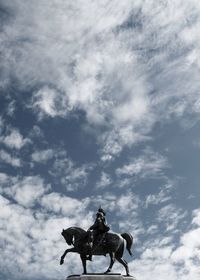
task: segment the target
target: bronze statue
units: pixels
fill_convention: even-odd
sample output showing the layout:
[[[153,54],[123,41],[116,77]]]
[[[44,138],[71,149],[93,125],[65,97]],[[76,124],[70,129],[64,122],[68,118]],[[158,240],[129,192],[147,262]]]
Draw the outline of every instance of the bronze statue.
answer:
[[[95,243],[97,247],[98,246],[99,246],[101,242],[105,242],[104,237],[105,237],[105,233],[109,231],[110,229],[106,222],[106,217],[105,219],[106,214],[104,210],[100,206],[96,215],[96,219],[94,223],[88,230],[89,241],[90,251],[88,258],[88,260],[92,261],[92,250]]]
[[[89,229],[89,231],[86,231],[78,227],[71,227],[64,230],[61,233],[65,240],[68,245],[73,246],[72,248],[66,250],[61,257],[60,262],[61,266],[64,262],[64,259],[67,253],[71,252],[75,252],[79,254],[82,261],[83,269],[83,274],[87,274],[86,263],[87,259],[91,260],[92,255],[105,255],[109,254],[110,258],[110,264],[108,268],[105,273],[111,272],[115,260],[119,261],[125,268],[127,276],[130,276],[129,272],[128,263],[123,259],[124,247],[124,239],[126,242],[126,248],[130,255],[132,255],[131,248],[133,242],[133,238],[131,234],[127,233],[120,234],[107,232],[111,229],[107,226],[105,218],[105,211],[101,208],[102,210],[97,212],[97,217],[94,224]],[[90,230],[94,230],[92,238],[90,234]]]

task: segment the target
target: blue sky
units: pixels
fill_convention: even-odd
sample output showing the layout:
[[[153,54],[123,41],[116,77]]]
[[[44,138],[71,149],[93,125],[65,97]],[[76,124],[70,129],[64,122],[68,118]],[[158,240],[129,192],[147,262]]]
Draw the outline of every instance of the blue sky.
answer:
[[[134,236],[133,259],[126,255],[132,274],[141,280],[155,278],[177,280],[200,279],[200,190],[199,186],[200,174],[200,93],[200,34],[200,4],[197,0],[183,1],[143,1],[139,0],[65,1],[60,0],[42,1],[8,0],[0,3],[1,36],[0,53],[0,198],[0,232],[1,240],[0,279],[63,279],[66,275],[83,272],[78,255],[67,256],[64,266],[59,266],[59,259],[67,246],[59,232],[70,226],[80,226],[86,229],[93,223],[99,204],[106,210],[108,223],[113,231],[121,232],[128,231]],[[107,267],[109,260],[103,257],[96,257],[88,266],[89,271],[101,272],[101,267]],[[124,272],[120,265],[115,264],[114,272]]]

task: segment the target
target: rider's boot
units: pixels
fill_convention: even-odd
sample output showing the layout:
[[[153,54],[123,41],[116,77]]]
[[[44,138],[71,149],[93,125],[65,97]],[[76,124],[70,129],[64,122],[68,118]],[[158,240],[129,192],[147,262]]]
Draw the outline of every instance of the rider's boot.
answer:
[[[92,261],[92,254],[91,254],[87,256],[87,260]]]
[[[89,242],[89,252],[87,256],[87,260],[93,261],[92,260],[92,251],[93,243],[91,242]]]

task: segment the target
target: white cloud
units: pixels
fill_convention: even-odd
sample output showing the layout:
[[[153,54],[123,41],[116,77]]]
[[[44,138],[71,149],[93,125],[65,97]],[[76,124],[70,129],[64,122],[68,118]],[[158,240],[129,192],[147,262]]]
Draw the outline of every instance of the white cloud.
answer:
[[[85,222],[82,216],[82,211],[88,207],[90,200],[88,199],[84,199],[80,200],[66,196],[62,196],[61,194],[54,192],[50,193],[50,194],[43,196],[40,202],[42,207],[46,209],[51,212],[52,211],[56,213],[61,214],[64,216],[67,216],[71,218],[74,217],[76,218],[76,224],[80,224],[81,222],[81,225],[88,222],[88,218],[91,214],[89,212],[89,214],[85,216]],[[88,223],[87,226],[89,227]]]
[[[54,104],[54,100],[57,94],[54,89],[50,89],[46,87],[38,91],[35,95],[36,102],[35,100],[34,105],[36,107],[38,107],[48,115],[52,117],[54,117],[56,114],[56,109]]]
[[[7,109],[7,113],[9,116],[13,116],[15,112],[16,108],[16,103],[13,99],[9,104]]]
[[[117,156],[119,156],[124,146],[132,147],[131,146],[131,145],[136,144],[140,142],[148,141],[151,137],[144,136],[139,133],[134,132],[132,125],[125,126],[123,125],[122,127],[114,129],[110,128],[110,131],[106,132],[99,136],[98,142],[102,147],[100,151],[101,159],[103,161],[111,161]]]
[[[148,195],[146,199],[146,204],[148,208],[148,205],[153,204],[157,204],[165,202],[171,199],[171,197],[170,196],[166,196],[165,192],[162,189],[158,194],[154,195],[155,194]]]
[[[0,179],[1,185],[3,183],[4,185],[5,181],[6,183],[9,177],[7,174],[1,173],[0,174]]]
[[[121,195],[120,199],[119,197],[116,203],[116,207],[119,209],[119,213],[124,216],[128,213],[132,211],[137,210],[141,202],[140,203],[139,197],[133,194],[128,192],[127,194]]]
[[[80,167],[73,167],[67,170],[66,169],[66,174],[62,174],[64,175],[61,180],[62,184],[65,185],[66,189],[69,191],[77,191],[77,189],[83,187],[87,182],[88,173],[86,167],[84,166]]]
[[[7,182],[9,179],[10,185],[6,184],[6,186],[1,187],[1,192],[7,195],[16,201],[16,202],[25,207],[31,207],[35,205],[35,204],[42,195],[50,189],[49,185],[46,186],[43,181],[39,176],[27,176],[29,177],[19,178],[13,178],[7,177]]]
[[[192,224],[199,225],[200,227],[200,209],[197,209],[193,211],[193,217]]]
[[[44,163],[53,157],[54,154],[52,149],[47,149],[45,150],[35,151],[31,156],[33,161],[36,162]]]
[[[146,197],[145,204],[147,208],[150,205],[157,205],[165,202],[170,200],[172,197],[172,190],[174,189],[172,184],[170,182],[162,187],[158,193],[152,194],[147,195]]]
[[[134,237],[134,242],[136,242],[138,238],[144,231],[144,227],[142,222],[139,217],[140,217],[141,200],[138,196],[130,192],[127,192],[117,198],[115,209],[116,213],[116,215],[118,218],[118,223],[120,231],[130,232]]]
[[[99,188],[104,188],[108,186],[112,183],[112,179],[111,178],[107,173],[103,172],[102,171],[101,176],[99,182],[97,182],[96,187]]]
[[[142,155],[135,159],[129,161],[131,162],[121,167],[116,169],[116,175],[120,177],[123,176],[137,176],[141,178],[156,176],[162,175],[163,169],[167,168],[168,166],[167,159],[163,156],[148,149],[144,151],[143,155]]]
[[[170,279],[174,280],[179,279],[184,280],[191,279],[198,280],[200,273],[199,265],[200,261],[199,240],[199,224],[194,221],[194,225],[188,229],[185,233],[181,231],[180,238],[180,244],[176,247],[173,240],[169,237],[167,238],[163,235],[164,236],[155,237],[153,234],[153,241],[149,240],[143,249],[141,256],[130,263],[131,270],[136,278],[140,278],[141,280],[145,280],[149,278],[150,274],[152,278],[156,278],[158,276],[164,280]],[[194,219],[199,216],[199,209],[194,211]],[[168,214],[170,217],[171,213]]]
[[[180,242],[180,246],[173,252],[172,257],[173,262],[178,265],[181,264],[184,266],[185,271],[187,271],[189,275],[196,277],[192,279],[198,279],[197,276],[200,275],[200,270],[199,266],[200,262],[200,248],[199,250],[200,244],[199,237],[200,231],[199,224],[198,222],[197,224],[195,219],[194,222],[194,226],[195,224],[197,225],[196,226],[190,229],[186,233],[182,235]],[[199,216],[199,209],[198,209],[194,211],[194,220],[195,218]]]
[[[32,127],[32,131],[31,129],[29,136],[30,134],[30,138],[39,138],[40,140],[41,141],[44,137],[44,133],[42,129],[37,125],[35,125]]]
[[[0,133],[2,134],[4,126],[4,121],[1,115],[0,118]]]
[[[46,115],[50,117],[60,116],[64,116],[67,112],[67,107],[69,107],[67,103],[67,100],[64,95],[60,94],[59,93],[59,92],[52,88],[50,88],[46,86],[38,91],[34,95],[33,101],[34,107],[39,114],[40,119]],[[59,112],[58,110],[59,107]]]
[[[75,163],[68,157],[67,156],[65,151],[59,150],[58,150],[55,156],[55,160],[52,167],[49,171],[51,175],[55,177],[56,180],[59,180],[62,185],[63,186],[69,191],[76,191],[80,188],[82,188],[86,185],[90,171],[94,168],[93,164],[83,164],[79,166]]]
[[[65,249],[66,247],[64,240],[61,237],[62,228],[64,228],[69,224],[73,224],[73,219],[69,219],[64,217],[57,217],[52,214],[50,215],[43,214],[37,210],[32,211],[16,204],[13,204],[0,195],[0,204],[2,210],[0,214],[1,226],[1,241],[2,257],[0,263],[1,271],[11,278],[25,279],[26,278],[48,278],[48,274],[53,279],[59,277],[63,278],[66,272],[66,267],[59,267],[59,258]],[[73,265],[81,272],[81,261],[74,258],[68,266],[68,270],[73,271]]]
[[[21,165],[21,160],[18,158],[10,155],[10,154],[3,150],[0,150],[0,158],[2,162],[13,166],[14,167],[20,167]]]
[[[187,211],[183,212],[182,209],[178,209],[175,205],[171,204],[168,204],[160,209],[157,214],[157,220],[164,225],[166,232],[171,232],[172,230],[175,234],[176,233],[180,230],[178,226],[180,223],[181,221],[182,223],[187,216]]]
[[[22,134],[17,130],[19,129],[12,128],[11,130],[10,128],[6,135],[1,137],[0,140],[2,142],[8,147],[10,148],[21,149],[25,144],[29,142],[30,141],[26,138],[23,138]]]
[[[96,1],[90,1],[86,4],[81,1],[74,1],[72,5],[59,0],[54,0],[51,4],[47,2],[35,4],[24,1],[7,1],[7,9],[13,9],[15,16],[15,21],[9,21],[4,24],[2,40],[2,77],[8,82],[10,76],[15,76],[20,87],[25,88],[29,85],[42,85],[39,89],[33,93],[33,108],[37,108],[40,117],[47,116],[53,117],[60,116],[64,117],[69,115],[72,110],[80,109],[85,111],[89,125],[96,126],[103,125],[105,129],[99,141],[102,160],[114,159],[121,152],[124,146],[130,146],[148,139],[148,135],[155,123],[168,121],[172,118],[178,119],[184,124],[183,116],[190,121],[194,115],[198,115],[199,87],[198,71],[199,67],[198,56],[200,46],[198,40],[199,13],[200,7],[196,0],[183,3],[179,0],[167,3],[152,1],[147,3],[142,1],[104,1],[103,4]],[[23,11],[32,11],[29,14]]]

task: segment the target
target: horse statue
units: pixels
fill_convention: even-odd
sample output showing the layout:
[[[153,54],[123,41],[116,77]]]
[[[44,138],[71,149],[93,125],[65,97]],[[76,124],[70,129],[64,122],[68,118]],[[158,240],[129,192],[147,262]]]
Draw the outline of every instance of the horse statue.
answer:
[[[95,242],[91,249],[89,243],[88,232],[87,232],[81,228],[77,227],[70,227],[62,231],[62,235],[69,246],[73,245],[73,248],[67,249],[61,257],[60,262],[61,266],[64,262],[64,259],[68,252],[74,252],[79,254],[82,261],[83,269],[83,274],[87,274],[86,263],[88,259],[88,254],[97,255],[102,255],[106,256],[108,253],[110,257],[110,264],[105,274],[111,272],[113,265],[116,260],[123,265],[126,271],[126,275],[130,277],[128,264],[123,258],[125,240],[126,242],[126,249],[132,257],[131,247],[133,242],[133,237],[128,233],[119,234],[115,233],[111,233],[109,232],[105,233],[103,239],[99,242]]]

